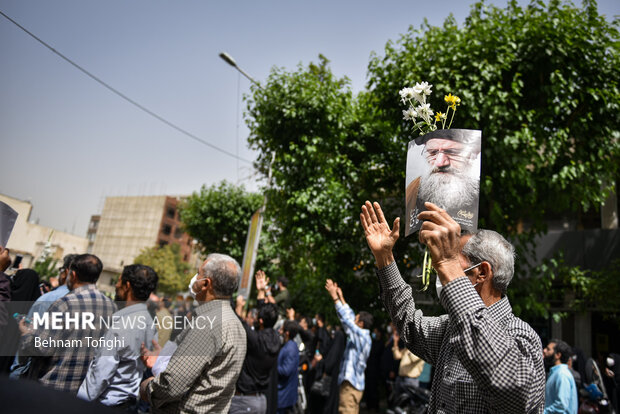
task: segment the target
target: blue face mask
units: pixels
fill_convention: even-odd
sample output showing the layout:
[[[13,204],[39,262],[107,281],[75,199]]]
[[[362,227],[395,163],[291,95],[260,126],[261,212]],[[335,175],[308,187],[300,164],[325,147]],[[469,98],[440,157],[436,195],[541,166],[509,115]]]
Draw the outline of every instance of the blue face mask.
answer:
[[[440,300],[441,293],[443,289],[443,285],[442,285],[438,275],[437,274],[436,281],[436,291],[438,299]],[[463,274],[481,265],[483,263],[481,262],[477,264],[467,268],[463,270]],[[477,286],[480,283],[474,283],[473,287]]]

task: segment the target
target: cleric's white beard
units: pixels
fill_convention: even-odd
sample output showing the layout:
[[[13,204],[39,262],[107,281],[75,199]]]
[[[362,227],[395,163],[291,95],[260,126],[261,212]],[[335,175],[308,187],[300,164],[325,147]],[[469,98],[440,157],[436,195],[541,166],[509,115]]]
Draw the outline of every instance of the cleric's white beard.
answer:
[[[422,176],[420,186],[419,195],[423,200],[431,202],[446,210],[451,210],[460,206],[464,206],[472,203],[478,193],[479,182],[477,178],[463,173],[455,173],[452,168],[451,171],[444,173],[434,172],[430,172]]]

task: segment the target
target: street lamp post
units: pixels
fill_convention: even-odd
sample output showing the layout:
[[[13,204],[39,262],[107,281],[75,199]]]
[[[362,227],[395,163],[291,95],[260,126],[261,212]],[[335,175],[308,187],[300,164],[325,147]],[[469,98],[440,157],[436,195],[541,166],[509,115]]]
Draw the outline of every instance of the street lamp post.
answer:
[[[242,269],[242,276],[238,291],[239,294],[249,297],[251,290],[252,280],[255,261],[259,243],[260,234],[262,226],[263,215],[266,209],[267,197],[265,193],[262,205],[254,214],[251,219],[244,253]],[[237,70],[259,88],[264,90],[260,84],[238,66],[235,60],[227,52],[221,52],[219,55],[223,60]],[[276,154],[274,150],[271,155],[268,171],[268,180],[267,189],[271,188],[272,176],[272,168]]]

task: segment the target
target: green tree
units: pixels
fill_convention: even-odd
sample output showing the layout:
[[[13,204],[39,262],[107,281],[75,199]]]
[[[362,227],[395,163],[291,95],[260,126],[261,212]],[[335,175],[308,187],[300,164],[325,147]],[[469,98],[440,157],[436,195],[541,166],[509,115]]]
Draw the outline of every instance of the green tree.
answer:
[[[258,169],[267,175],[272,152],[275,152],[272,187],[266,191],[268,197],[267,214],[270,225],[269,232],[273,245],[272,252],[277,263],[268,274],[273,280],[282,275],[289,277],[296,309],[305,312],[332,309],[333,305],[324,289],[325,278],[334,278],[342,287],[346,297],[356,309],[381,306],[377,300],[375,279],[371,272],[372,266],[359,225],[359,208],[365,199],[389,196],[393,197],[400,185],[385,181],[382,170],[388,161],[386,149],[395,145],[389,140],[379,139],[382,125],[374,122],[365,95],[354,97],[347,78],[338,79],[331,72],[326,58],[320,55],[318,64],[312,63],[307,67],[299,66],[296,71],[289,73],[282,69],[274,69],[261,89],[254,86],[252,98],[248,100],[249,141],[253,149],[259,150]],[[398,204],[395,200],[385,199],[393,207]]]
[[[134,264],[140,264],[152,267],[159,277],[157,291],[169,295],[173,295],[181,291],[186,291],[189,282],[192,276],[190,272],[190,265],[182,261],[180,251],[180,247],[177,243],[160,247],[145,248],[141,252],[134,260]]]
[[[51,277],[58,277],[58,265],[59,261],[51,256],[47,256],[41,260],[37,260],[33,266],[33,270],[35,270],[39,276],[41,280],[49,281]]]
[[[243,257],[248,229],[251,217],[263,204],[263,195],[247,192],[243,186],[237,186],[222,180],[221,183],[208,187],[203,185],[199,193],[194,193],[182,202],[180,209],[180,217],[186,232],[199,242],[199,246],[204,254],[217,252],[227,254],[241,262]]]
[[[518,274],[524,272],[525,257],[532,257],[534,236],[546,231],[546,219],[567,213],[579,217],[586,211],[598,208],[612,190],[620,168],[619,122],[620,118],[618,22],[609,23],[598,14],[595,1],[585,0],[582,8],[555,0],[545,2],[536,0],[523,9],[513,0],[504,10],[477,2],[461,29],[450,16],[441,27],[432,27],[425,23],[420,29],[412,28],[396,42],[387,43],[384,57],[374,56],[369,65],[369,86],[381,119],[393,126],[393,131],[404,143],[414,131],[402,120],[401,107],[394,93],[402,87],[424,80],[434,85],[434,95],[438,100],[449,93],[457,94],[463,99],[453,126],[482,130],[483,136],[480,212],[479,226],[494,229],[516,240],[521,259]],[[539,281],[532,279],[514,284],[512,297],[517,299],[517,306],[525,316],[546,315],[549,305],[547,291],[535,297],[528,295]],[[395,156],[397,170],[385,171],[397,181],[405,152],[401,150]],[[438,109],[444,107],[436,101],[431,105]]]
[[[418,29],[411,28],[395,42],[388,41],[383,56],[375,55],[370,60],[367,90],[354,97],[346,78],[336,79],[329,69],[327,58],[291,72],[275,68],[261,89],[254,87],[248,101],[249,143],[261,154],[256,165],[265,176],[272,151],[276,153],[267,213],[273,226],[270,232],[279,264],[276,271],[291,277],[294,289],[307,288],[296,303],[303,310],[329,305],[321,286],[326,276],[341,282],[346,295],[357,309],[378,306],[373,264],[359,228],[359,208],[365,199],[381,201],[388,217],[402,216],[407,142],[417,135],[403,118],[397,90],[423,80],[433,84],[433,108],[443,108],[439,101],[450,92],[463,98],[453,126],[483,130],[480,227],[493,229],[515,240],[521,257],[532,255],[534,237],[546,230],[545,219],[561,213],[579,214],[598,207],[612,189],[620,168],[620,122],[618,22],[608,23],[597,13],[595,1],[584,0],[583,8],[553,0],[546,4],[536,0],[523,9],[513,0],[504,10],[477,2],[461,28],[450,15],[441,28],[424,24]],[[524,316],[546,315],[548,301],[542,309],[532,305],[546,298],[529,298],[528,289],[536,280],[518,280],[511,288],[518,307]],[[414,235],[396,244],[399,268],[408,273],[420,259],[420,250]]]
[[[395,90],[423,79],[432,83],[435,99],[440,100],[449,93],[457,94],[463,99],[454,124],[458,127],[483,130],[481,226],[494,228],[501,232],[515,233],[524,222],[530,224],[533,231],[545,231],[545,219],[551,214],[569,211],[577,213],[599,205],[607,197],[618,174],[620,103],[618,84],[620,80],[617,23],[609,24],[598,14],[595,1],[585,0],[583,9],[555,0],[546,5],[543,1],[534,1],[524,9],[513,0],[505,10],[477,2],[461,29],[450,16],[441,28],[424,24],[421,29],[411,29],[396,42],[387,44],[384,57],[371,58],[369,86],[384,119],[395,127],[394,132],[406,141],[412,132],[411,127],[401,120],[401,105],[395,97]],[[435,101],[435,108],[444,108]]]

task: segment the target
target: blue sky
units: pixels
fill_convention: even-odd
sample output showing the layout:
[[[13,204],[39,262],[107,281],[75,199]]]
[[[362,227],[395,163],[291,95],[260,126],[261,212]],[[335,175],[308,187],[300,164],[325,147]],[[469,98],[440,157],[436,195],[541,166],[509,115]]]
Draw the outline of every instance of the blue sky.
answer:
[[[250,83],[217,56],[224,50],[235,58],[239,66],[261,82],[275,65],[292,71],[299,64],[317,60],[319,52],[329,58],[335,75],[349,77],[355,92],[364,88],[369,57],[372,51],[381,54],[387,40],[396,40],[410,25],[419,26],[425,17],[434,25],[440,25],[451,12],[460,24],[466,17],[473,0],[425,1],[302,1],[115,0],[0,0],[0,10],[69,58],[132,99],[193,134],[244,159],[253,160],[256,155],[246,147],[248,131],[243,120],[245,105],[241,96],[249,91]],[[255,191],[261,183],[251,166],[194,141],[121,99],[41,45],[0,15],[0,135],[2,150],[0,193],[33,202],[33,218],[41,224],[84,236],[90,216],[101,211],[105,196],[167,194],[187,194],[225,179]],[[600,12],[609,16],[620,14],[619,0],[598,1]],[[506,1],[494,0],[495,5],[504,6]]]

